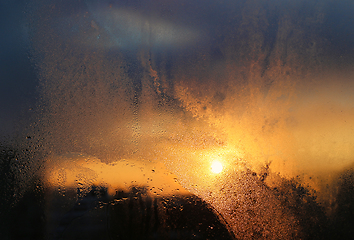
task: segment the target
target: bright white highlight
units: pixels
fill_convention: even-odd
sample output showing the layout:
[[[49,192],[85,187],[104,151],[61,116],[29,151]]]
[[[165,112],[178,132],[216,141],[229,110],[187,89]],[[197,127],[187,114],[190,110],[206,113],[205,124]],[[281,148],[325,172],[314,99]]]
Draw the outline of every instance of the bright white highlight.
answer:
[[[216,174],[222,172],[223,168],[222,164],[218,161],[214,161],[211,166],[211,171]]]

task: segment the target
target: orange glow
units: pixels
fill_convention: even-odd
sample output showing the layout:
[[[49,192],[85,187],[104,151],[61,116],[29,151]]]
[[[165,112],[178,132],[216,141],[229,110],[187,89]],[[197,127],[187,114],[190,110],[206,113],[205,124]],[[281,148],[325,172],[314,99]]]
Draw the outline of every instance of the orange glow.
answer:
[[[53,164],[49,166],[46,175],[47,182],[50,186],[55,187],[76,188],[80,187],[89,188],[94,185],[99,186],[104,186],[108,188],[108,192],[112,195],[118,190],[129,191],[131,187],[136,186],[145,187],[148,193],[155,195],[166,196],[176,194],[187,194],[188,192],[176,181],[176,176],[168,172],[162,163],[150,162],[149,163],[124,159],[113,162],[109,164],[102,163],[99,159],[76,154],[71,156],[59,157],[51,159]]]

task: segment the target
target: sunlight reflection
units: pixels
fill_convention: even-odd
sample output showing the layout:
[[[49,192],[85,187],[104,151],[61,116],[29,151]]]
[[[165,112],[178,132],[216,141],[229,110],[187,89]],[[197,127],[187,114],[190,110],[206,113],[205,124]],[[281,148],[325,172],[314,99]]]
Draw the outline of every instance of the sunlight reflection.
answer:
[[[221,162],[217,161],[214,161],[211,165],[211,171],[216,174],[221,173],[223,169],[223,164],[222,166]]]

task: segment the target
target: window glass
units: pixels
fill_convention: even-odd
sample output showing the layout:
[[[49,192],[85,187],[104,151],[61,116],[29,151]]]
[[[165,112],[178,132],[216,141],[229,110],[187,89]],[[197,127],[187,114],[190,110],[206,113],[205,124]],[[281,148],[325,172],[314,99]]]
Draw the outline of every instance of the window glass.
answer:
[[[149,1],[129,0],[35,0],[30,2],[3,3],[1,31],[6,33],[1,41],[1,73],[0,138],[1,223],[0,230],[7,239],[317,239],[350,238],[354,222],[353,205],[354,84],[353,80],[354,48],[354,5],[351,1],[257,0],[153,0]]]

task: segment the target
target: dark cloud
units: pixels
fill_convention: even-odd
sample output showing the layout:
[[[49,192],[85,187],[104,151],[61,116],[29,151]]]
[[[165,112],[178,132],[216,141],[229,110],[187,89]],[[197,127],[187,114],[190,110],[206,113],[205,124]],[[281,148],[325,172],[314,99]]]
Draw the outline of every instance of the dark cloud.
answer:
[[[2,34],[0,41],[0,71],[1,75],[0,88],[0,119],[1,125],[0,132],[0,136],[11,135],[15,133],[18,126],[18,121],[22,124],[29,124],[30,122],[21,120],[28,118],[28,109],[34,107],[36,95],[36,88],[37,82],[33,67],[29,59],[28,48],[28,40],[25,10],[27,5],[26,1],[1,1],[1,11],[0,9],[1,23],[0,30]]]
[[[345,63],[339,59],[344,57],[345,61],[350,61],[352,64],[354,52],[354,29],[353,31],[354,18],[353,14],[354,9],[354,5],[352,1],[343,1],[333,1],[328,4],[325,9],[326,13],[322,31],[323,35],[329,42],[329,49],[330,53],[336,60]]]

